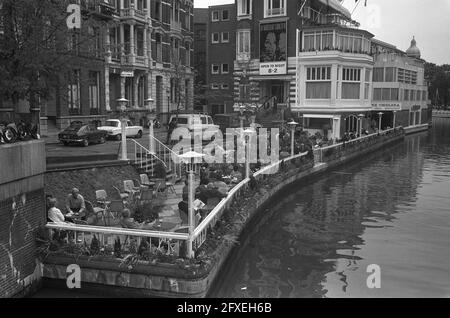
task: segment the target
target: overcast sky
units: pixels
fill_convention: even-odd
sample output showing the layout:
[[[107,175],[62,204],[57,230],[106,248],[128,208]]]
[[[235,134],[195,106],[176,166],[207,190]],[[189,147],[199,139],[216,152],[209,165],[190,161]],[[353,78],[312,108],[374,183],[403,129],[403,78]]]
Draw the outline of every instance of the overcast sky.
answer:
[[[362,0],[360,4],[354,12],[353,18],[361,23],[361,28],[365,29],[373,33],[377,39],[396,45],[399,49],[406,50],[410,45],[410,41],[414,35],[416,38],[417,44],[422,53],[422,58],[430,62],[441,64],[450,64],[450,0],[367,0],[367,7],[364,7],[364,0]],[[212,5],[233,3],[235,0],[194,0],[195,7],[205,7]],[[355,7],[355,0],[344,0],[344,5],[352,12]]]

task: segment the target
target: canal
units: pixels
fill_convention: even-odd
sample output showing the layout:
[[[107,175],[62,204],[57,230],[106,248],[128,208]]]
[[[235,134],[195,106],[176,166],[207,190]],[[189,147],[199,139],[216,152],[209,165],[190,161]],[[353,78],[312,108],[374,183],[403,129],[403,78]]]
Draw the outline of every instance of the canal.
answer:
[[[450,119],[436,119],[432,130],[427,133],[406,137],[406,141],[369,158],[346,165],[335,171],[295,187],[265,213],[270,213],[270,218],[257,226],[255,231],[247,234],[229,260],[210,294],[211,297],[415,297],[450,297]],[[367,288],[367,266],[377,264],[381,270],[381,289],[371,289]]]
[[[308,181],[293,188],[265,212],[271,215],[243,236],[241,242],[227,262],[210,292],[209,297],[245,298],[251,297],[450,297],[450,119],[436,119],[432,130],[427,133],[406,137],[405,141],[362,160],[348,164],[326,175]],[[366,282],[368,276],[367,267],[373,263],[381,267],[381,289],[368,289]],[[44,289],[34,297],[93,297],[88,295],[50,289]]]

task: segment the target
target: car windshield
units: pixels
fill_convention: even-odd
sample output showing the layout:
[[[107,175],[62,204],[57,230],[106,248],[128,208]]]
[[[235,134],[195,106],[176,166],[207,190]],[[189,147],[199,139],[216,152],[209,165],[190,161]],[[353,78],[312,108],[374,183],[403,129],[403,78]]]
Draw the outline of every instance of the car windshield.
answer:
[[[80,123],[76,122],[72,122],[68,128],[67,127],[65,131],[70,132],[76,132],[80,130],[80,129],[83,125]]]
[[[107,127],[117,127],[119,126],[119,122],[113,121],[107,121],[105,125]]]

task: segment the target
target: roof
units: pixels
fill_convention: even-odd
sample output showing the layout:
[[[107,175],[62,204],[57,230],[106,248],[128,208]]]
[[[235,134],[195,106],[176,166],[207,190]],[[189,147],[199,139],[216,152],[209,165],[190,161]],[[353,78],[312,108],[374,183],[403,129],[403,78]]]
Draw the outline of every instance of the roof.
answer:
[[[343,6],[338,0],[317,0],[320,2],[325,5],[330,7],[335,10],[344,15],[348,18],[351,19],[351,15],[350,11]]]

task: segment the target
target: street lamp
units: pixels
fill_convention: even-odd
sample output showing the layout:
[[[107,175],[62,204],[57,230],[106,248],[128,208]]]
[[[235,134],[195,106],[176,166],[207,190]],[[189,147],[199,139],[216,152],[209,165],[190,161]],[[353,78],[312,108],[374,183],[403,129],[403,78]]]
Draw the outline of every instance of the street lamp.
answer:
[[[379,132],[381,132],[382,120],[382,116],[385,114],[382,112],[380,112],[378,113],[379,117]]]
[[[294,148],[295,140],[295,129],[298,124],[298,123],[293,120],[287,124],[291,127],[291,156],[293,157],[295,154]]]
[[[151,154],[155,154],[154,134],[154,120],[155,118],[154,113],[154,109],[151,108],[151,104],[155,101],[150,97],[144,101],[149,106],[150,112],[148,116],[149,124],[149,150]]]
[[[393,111],[393,127],[395,131],[396,125],[396,115],[397,111]]]
[[[246,129],[244,132],[245,135],[247,140],[246,147],[247,145],[246,158],[246,178],[249,179],[250,177],[250,158],[251,152],[250,147],[251,141],[251,137],[255,132],[256,134],[255,130],[251,129]]]
[[[122,154],[121,159],[124,160],[128,160],[127,155],[126,131],[126,123],[127,119],[126,114],[126,106],[129,101],[125,98],[123,97],[117,100],[120,106],[120,111],[121,131],[121,142]]]
[[[362,137],[363,125],[363,118],[366,116],[363,114],[359,114],[358,117],[359,117],[360,125],[360,137]]]
[[[179,156],[180,160],[188,164],[188,170],[189,174],[188,183],[189,188],[188,199],[188,222],[189,234],[187,250],[188,257],[191,258],[193,257],[192,242],[193,244],[192,236],[194,232],[195,228],[194,209],[193,202],[194,204],[194,166],[196,159],[202,158],[206,155],[193,151],[188,152],[183,154]]]

